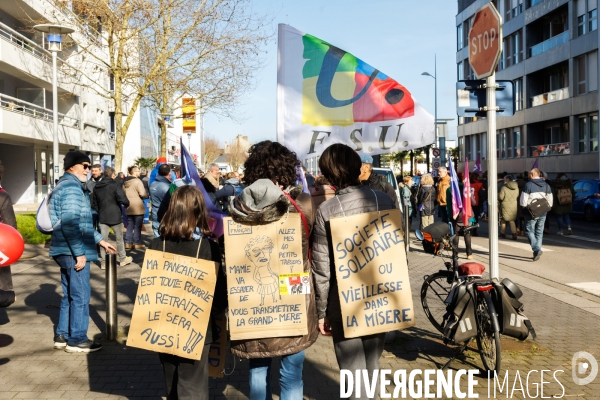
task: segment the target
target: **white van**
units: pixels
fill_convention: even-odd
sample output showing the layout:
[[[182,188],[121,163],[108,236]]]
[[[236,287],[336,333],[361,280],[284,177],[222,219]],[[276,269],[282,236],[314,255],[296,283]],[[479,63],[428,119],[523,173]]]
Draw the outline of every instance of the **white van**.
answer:
[[[399,188],[396,181],[396,178],[393,172],[390,168],[385,168],[373,167],[373,171],[378,175],[384,176],[389,183],[391,184],[395,191],[400,205],[400,209],[402,212],[402,197],[401,199]]]

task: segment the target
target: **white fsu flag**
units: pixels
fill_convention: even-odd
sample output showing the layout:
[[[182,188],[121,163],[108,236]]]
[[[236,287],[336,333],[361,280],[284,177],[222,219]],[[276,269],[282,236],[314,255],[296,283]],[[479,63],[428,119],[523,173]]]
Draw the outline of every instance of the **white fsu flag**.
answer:
[[[278,141],[297,153],[301,160],[320,155],[330,144],[341,143],[349,145],[361,154],[374,155],[422,147],[434,143],[433,118],[412,96],[404,86],[353,55],[309,34],[304,33],[288,25],[279,24],[278,53],[277,133]]]

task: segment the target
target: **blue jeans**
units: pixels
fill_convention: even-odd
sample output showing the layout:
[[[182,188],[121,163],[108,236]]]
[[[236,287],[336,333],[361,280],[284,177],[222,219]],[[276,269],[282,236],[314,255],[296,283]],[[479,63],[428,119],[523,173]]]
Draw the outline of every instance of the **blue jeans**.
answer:
[[[557,214],[558,228],[559,231],[562,231],[563,225],[563,223],[566,224],[567,228],[570,228],[571,226],[571,221],[569,212],[564,214]]]
[[[90,265],[89,260],[82,270],[75,271],[76,258],[70,255],[61,255],[53,258],[60,267],[61,273],[61,282],[63,293],[63,297],[61,301],[59,319],[56,331],[56,334],[62,335],[66,338],[69,345],[76,345],[88,341],[87,333],[89,322],[89,307],[91,290],[90,285]]]
[[[144,215],[127,215],[127,219],[128,219],[126,236],[125,241],[126,244],[142,244],[141,239],[141,231]]]
[[[303,398],[303,386],[302,373],[305,354],[303,351],[297,353],[283,356],[281,357],[280,376],[280,387],[281,389],[280,400],[298,400]],[[250,400],[272,400],[271,375],[271,368],[272,358],[257,358],[255,359],[250,359],[249,368]]]
[[[546,215],[544,215],[534,219],[526,218],[525,227],[525,233],[529,241],[531,246],[534,253],[537,253],[541,250],[545,220],[546,220]]]
[[[152,221],[152,227],[154,235],[155,238],[160,237],[159,229],[160,223],[161,222],[156,221]]]

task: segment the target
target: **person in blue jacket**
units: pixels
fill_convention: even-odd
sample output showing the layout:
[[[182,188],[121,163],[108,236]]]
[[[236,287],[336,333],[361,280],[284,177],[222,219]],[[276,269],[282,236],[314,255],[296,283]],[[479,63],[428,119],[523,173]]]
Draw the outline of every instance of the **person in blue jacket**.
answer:
[[[170,177],[171,169],[168,164],[162,164],[158,169],[158,175],[150,187],[150,195],[152,207],[152,226],[155,238],[160,236],[159,229],[160,223],[158,217],[158,210],[165,196],[169,191],[171,185],[171,181]]]
[[[54,349],[64,349],[68,352],[80,352],[87,353],[100,350],[103,346],[90,340],[87,336],[89,320],[89,306],[91,290],[90,283],[90,261],[96,261],[98,256],[96,246],[99,245],[112,254],[117,250],[103,239],[102,235],[93,228],[89,192],[85,184],[90,165],[90,158],[80,151],[69,151],[64,159],[65,174],[60,178],[49,203],[51,221],[54,228],[52,234],[49,254],[60,267],[63,296],[61,301],[59,319],[54,338]]]

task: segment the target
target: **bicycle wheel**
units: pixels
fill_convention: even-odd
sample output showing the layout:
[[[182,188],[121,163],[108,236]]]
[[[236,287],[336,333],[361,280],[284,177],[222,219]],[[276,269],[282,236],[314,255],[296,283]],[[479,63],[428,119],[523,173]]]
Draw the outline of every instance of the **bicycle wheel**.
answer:
[[[500,372],[501,364],[501,349],[500,336],[499,332],[494,332],[491,321],[489,309],[484,297],[480,294],[477,295],[476,312],[476,316],[478,332],[476,339],[479,351],[484,367],[486,371],[493,371]]]
[[[443,317],[446,312],[446,305],[445,301],[451,289],[451,285],[448,281],[452,276],[451,272],[440,271],[427,277],[423,283],[421,289],[421,301],[423,309],[427,317],[432,324],[439,332],[443,331],[442,327]]]

